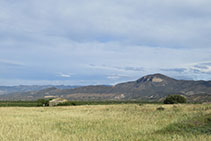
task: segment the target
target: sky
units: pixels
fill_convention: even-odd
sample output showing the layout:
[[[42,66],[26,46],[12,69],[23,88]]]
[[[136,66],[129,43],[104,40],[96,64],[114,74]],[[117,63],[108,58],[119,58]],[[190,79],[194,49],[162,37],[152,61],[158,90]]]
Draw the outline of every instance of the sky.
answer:
[[[211,0],[102,0],[17,0],[0,0],[0,85],[45,85],[49,84],[56,85],[84,85],[115,84],[121,82],[135,80],[147,74],[161,73],[177,79],[196,80],[211,80]]]

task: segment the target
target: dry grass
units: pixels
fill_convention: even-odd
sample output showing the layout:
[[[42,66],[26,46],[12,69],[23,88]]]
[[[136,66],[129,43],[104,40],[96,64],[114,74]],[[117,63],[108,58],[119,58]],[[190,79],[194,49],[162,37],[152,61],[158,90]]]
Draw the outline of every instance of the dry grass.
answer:
[[[87,106],[53,107],[46,107],[44,108],[40,107],[34,108],[12,107],[4,107],[0,108],[0,140],[3,141],[9,140],[20,141],[42,141],[46,140],[53,141],[82,140],[94,141],[97,140],[104,140],[108,141],[117,140],[132,140],[130,141],[139,140],[143,141],[154,140],[167,141],[171,140],[180,141],[186,140],[195,141],[206,141],[211,140],[211,135],[202,133],[196,134],[188,133],[180,134],[176,132],[162,132],[170,125],[193,117],[198,114],[205,115],[211,113],[211,105],[179,105],[175,106],[171,105],[162,105],[165,109],[162,111],[157,110],[161,105],[149,104],[140,105],[134,104],[124,104],[120,105],[103,105]]]

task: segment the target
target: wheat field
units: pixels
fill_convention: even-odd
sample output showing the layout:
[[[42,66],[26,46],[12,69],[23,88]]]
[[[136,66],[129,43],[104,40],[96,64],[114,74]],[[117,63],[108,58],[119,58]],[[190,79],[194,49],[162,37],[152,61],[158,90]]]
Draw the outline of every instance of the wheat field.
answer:
[[[111,141],[134,141],[138,140],[143,141],[186,141],[211,141],[211,105],[207,104],[199,105],[201,104],[173,105],[147,104],[120,104],[118,105],[104,105],[55,107],[0,107],[0,140],[3,141],[68,141]],[[156,109],[162,106],[161,110]]]

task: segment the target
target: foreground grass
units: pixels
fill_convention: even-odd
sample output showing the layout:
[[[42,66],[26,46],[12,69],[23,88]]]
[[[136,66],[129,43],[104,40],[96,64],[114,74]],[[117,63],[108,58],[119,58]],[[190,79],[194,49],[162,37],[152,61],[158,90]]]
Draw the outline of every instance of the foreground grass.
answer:
[[[0,141],[9,140],[21,141],[28,140],[50,140],[54,141],[79,140],[88,140],[92,141],[99,140],[138,140],[145,141],[152,140],[165,141],[173,140],[178,141],[182,140],[199,141],[207,141],[211,140],[211,126],[210,122],[211,110],[211,105],[201,105],[197,104],[191,105],[176,105],[144,104],[139,105],[137,104],[122,104],[118,105],[104,105],[80,106],[58,107],[0,107]],[[156,109],[160,106],[164,107],[164,111]]]

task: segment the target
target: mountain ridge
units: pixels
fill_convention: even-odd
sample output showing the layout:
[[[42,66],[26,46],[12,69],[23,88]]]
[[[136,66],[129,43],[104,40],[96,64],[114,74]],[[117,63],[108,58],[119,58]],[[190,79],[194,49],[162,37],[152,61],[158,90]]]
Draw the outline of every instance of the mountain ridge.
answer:
[[[49,88],[54,87],[61,89],[70,89],[75,88],[80,86],[72,86],[68,85],[70,86],[64,85],[18,85],[16,86],[0,86],[0,94],[7,94],[11,93],[22,92],[35,91]]]
[[[86,86],[69,89],[59,89],[57,88],[48,90],[48,89],[37,91],[26,92],[16,93],[8,95],[1,95],[0,100],[15,100],[13,99],[20,100],[34,100],[42,98],[51,97],[62,97],[71,100],[159,100],[169,95],[174,94],[179,94],[184,96],[189,97],[194,101],[194,97],[197,96],[197,99],[200,96],[205,97],[203,96],[209,97],[205,99],[203,98],[200,99],[211,101],[211,81],[204,81],[182,80],[178,80],[159,73],[155,73],[157,74],[152,74],[144,76],[134,81],[132,81],[121,83],[111,86],[104,85]]]

